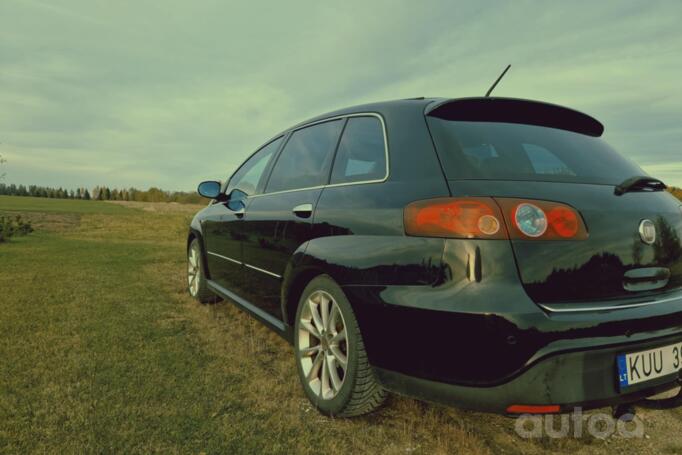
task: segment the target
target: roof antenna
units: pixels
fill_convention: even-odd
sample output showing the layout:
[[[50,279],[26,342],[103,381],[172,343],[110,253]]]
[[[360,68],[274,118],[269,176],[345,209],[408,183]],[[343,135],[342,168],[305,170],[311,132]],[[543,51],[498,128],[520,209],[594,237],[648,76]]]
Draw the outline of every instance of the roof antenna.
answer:
[[[485,97],[489,97],[489,96],[494,89],[510,68],[512,64],[509,64],[502,73],[493,84],[487,92],[486,91]]]

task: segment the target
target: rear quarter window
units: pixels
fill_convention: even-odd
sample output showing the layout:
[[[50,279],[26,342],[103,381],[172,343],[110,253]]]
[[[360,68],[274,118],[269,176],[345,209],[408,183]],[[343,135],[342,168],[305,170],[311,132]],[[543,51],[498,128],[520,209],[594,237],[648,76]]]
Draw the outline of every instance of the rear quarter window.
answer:
[[[383,126],[380,120],[373,116],[362,116],[358,117],[350,117],[342,135],[336,155],[332,172],[331,180],[332,184],[366,181],[380,180],[386,177],[386,147]]]

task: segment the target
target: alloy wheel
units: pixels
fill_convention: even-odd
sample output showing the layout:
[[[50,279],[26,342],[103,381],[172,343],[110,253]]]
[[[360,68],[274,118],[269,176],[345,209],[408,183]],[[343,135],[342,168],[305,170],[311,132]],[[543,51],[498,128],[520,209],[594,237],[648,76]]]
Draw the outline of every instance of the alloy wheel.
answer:
[[[345,322],[338,304],[329,293],[322,291],[314,291],[306,300],[300,314],[298,337],[298,359],[301,365],[305,380],[310,388],[320,399],[329,400],[335,397],[339,392],[345,380],[348,362],[347,331]]]
[[[200,264],[200,254],[198,248],[196,244],[193,244],[189,251],[188,258],[188,285],[190,293],[193,297],[196,296],[199,290],[199,284],[201,271]]]

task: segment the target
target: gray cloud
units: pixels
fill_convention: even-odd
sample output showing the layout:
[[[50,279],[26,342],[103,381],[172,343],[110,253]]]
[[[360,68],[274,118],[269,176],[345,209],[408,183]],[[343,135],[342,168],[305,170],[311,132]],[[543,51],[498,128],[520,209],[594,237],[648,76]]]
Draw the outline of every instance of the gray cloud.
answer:
[[[249,153],[279,130],[313,115],[356,103],[415,96],[468,96],[482,94],[507,62],[515,66],[496,91],[497,95],[533,98],[568,105],[599,117],[607,125],[606,139],[653,174],[681,187],[682,106],[678,81],[682,75],[682,31],[677,23],[682,11],[680,2],[512,2],[348,2],[329,4],[323,2],[125,1],[66,0],[39,1],[6,0],[0,4],[0,152],[7,157],[8,181],[68,186],[104,184],[189,190],[204,178],[225,178]]]

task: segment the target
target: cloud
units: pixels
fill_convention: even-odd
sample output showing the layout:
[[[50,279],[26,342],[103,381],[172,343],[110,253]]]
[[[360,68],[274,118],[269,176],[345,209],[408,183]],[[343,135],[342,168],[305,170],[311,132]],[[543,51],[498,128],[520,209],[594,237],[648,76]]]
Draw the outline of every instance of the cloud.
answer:
[[[605,138],[624,154],[670,183],[682,186],[679,147],[682,137],[682,112],[678,84],[682,71],[682,31],[676,23],[682,9],[678,2],[590,2],[540,4],[533,2],[468,2],[434,1],[426,3],[399,1],[326,3],[322,2],[225,2],[221,0],[148,2],[36,1],[8,0],[0,3],[0,152],[8,158],[8,181],[57,185],[159,186],[171,189],[192,189],[202,178],[225,178],[245,157],[279,131],[306,118],[352,104],[416,96],[467,96],[483,94],[504,66],[512,62],[513,68],[496,90],[497,95],[533,98],[563,104],[591,113],[607,125]]]

